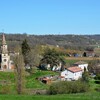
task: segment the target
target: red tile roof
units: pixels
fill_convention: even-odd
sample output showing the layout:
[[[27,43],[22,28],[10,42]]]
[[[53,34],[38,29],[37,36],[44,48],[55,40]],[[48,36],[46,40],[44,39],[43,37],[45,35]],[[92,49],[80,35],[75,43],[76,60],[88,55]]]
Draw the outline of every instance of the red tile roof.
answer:
[[[75,73],[76,72],[82,71],[82,69],[78,67],[70,67],[66,69],[68,70]]]
[[[66,78],[63,76],[58,76],[61,78]]]

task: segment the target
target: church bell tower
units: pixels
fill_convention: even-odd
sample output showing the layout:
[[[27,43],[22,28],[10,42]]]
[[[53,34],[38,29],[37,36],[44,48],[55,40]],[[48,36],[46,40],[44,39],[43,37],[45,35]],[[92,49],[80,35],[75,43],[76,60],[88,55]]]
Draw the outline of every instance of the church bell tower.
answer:
[[[2,41],[1,52],[1,70],[5,70],[9,69],[9,65],[10,57],[8,54],[8,48],[6,42],[5,35],[3,33],[2,37]]]

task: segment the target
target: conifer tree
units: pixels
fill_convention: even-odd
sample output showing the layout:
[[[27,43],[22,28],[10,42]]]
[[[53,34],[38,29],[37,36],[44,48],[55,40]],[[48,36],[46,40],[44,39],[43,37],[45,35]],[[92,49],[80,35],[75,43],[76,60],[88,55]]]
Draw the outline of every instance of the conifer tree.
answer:
[[[24,61],[25,65],[29,64],[28,56],[29,58],[29,53],[31,50],[28,44],[26,38],[21,45],[22,50],[22,54],[24,58]]]

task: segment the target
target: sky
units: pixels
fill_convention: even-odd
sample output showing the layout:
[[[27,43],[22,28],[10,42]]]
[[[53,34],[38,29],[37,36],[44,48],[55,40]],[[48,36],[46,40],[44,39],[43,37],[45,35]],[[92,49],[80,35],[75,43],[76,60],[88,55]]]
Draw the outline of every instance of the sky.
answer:
[[[0,32],[11,33],[23,33],[40,35],[51,34],[80,34],[78,35],[85,34],[100,34],[100,0],[0,0]]]

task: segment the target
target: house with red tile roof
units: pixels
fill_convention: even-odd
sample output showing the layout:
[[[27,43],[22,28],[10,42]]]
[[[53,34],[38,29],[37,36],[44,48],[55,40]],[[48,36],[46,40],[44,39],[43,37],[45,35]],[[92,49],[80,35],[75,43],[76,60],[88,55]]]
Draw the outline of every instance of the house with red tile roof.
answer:
[[[88,63],[83,61],[79,61],[75,63],[74,62],[74,66],[77,66],[83,70],[83,73],[85,68],[87,72],[88,70]]]
[[[72,67],[70,67],[66,69],[66,70],[61,72],[61,76],[65,77],[65,80],[79,80],[77,79],[82,78],[82,69],[76,66]]]

